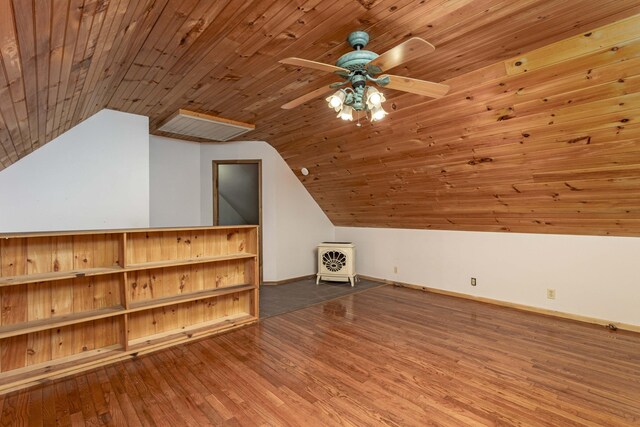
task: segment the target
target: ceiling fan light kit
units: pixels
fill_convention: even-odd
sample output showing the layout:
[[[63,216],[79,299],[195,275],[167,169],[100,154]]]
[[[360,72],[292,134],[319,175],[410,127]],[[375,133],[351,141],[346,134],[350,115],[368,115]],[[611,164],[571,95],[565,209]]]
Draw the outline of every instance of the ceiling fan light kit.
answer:
[[[363,31],[355,31],[350,34],[347,40],[355,50],[343,55],[338,59],[335,66],[298,58],[284,58],[280,63],[333,72],[345,80],[331,84],[328,88],[322,88],[291,101],[282,106],[283,109],[289,109],[305,103],[328,91],[328,89],[338,89],[326,99],[329,107],[338,113],[337,117],[349,121],[353,121],[353,111],[365,113],[372,122],[381,120],[388,114],[381,105],[386,99],[383,93],[372,85],[438,98],[443,96],[450,90],[447,85],[404,77],[389,75],[375,76],[389,69],[433,51],[435,48],[429,43],[420,38],[414,37],[400,44],[381,55],[364,49],[369,40],[369,35]]]

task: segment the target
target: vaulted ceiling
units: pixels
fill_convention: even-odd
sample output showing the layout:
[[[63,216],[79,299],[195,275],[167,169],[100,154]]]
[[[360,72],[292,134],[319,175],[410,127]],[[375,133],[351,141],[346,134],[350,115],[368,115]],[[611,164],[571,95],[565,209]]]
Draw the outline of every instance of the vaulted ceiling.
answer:
[[[105,107],[150,116],[151,132],[179,107],[256,124],[256,130],[242,137],[264,140],[275,146],[336,225],[591,234],[640,235],[640,132],[636,122],[640,111],[640,18],[640,1],[618,0],[421,0],[308,0],[227,1],[185,0],[0,0],[0,170],[11,164]],[[368,31],[372,38],[367,48],[380,53],[415,35],[436,45],[436,52],[393,69],[393,74],[448,83],[453,88],[447,97],[437,100],[387,90],[389,116],[384,121],[360,127],[337,120],[321,98],[291,111],[279,109],[286,102],[336,80],[335,76],[278,64],[280,58],[293,56],[330,63],[349,50],[345,37],[356,28]],[[303,166],[311,172],[305,178],[297,172]]]

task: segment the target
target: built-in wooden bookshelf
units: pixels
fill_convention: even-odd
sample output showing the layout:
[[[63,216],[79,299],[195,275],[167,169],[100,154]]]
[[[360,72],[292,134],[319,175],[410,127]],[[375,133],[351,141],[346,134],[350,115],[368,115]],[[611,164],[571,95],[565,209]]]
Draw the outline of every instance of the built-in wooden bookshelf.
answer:
[[[255,322],[258,318],[259,259],[257,226],[214,227],[8,234],[0,234],[0,393],[105,364]]]

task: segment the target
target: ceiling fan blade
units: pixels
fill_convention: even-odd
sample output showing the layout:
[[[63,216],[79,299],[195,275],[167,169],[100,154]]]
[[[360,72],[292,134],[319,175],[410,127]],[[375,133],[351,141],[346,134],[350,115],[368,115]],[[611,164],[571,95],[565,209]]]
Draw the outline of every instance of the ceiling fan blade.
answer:
[[[331,72],[349,73],[348,69],[328,64],[323,63],[294,57],[286,58],[278,61],[283,64],[296,66],[315,69],[322,71]]]
[[[389,50],[379,56],[367,65],[371,73],[376,74],[388,70],[401,64],[434,51],[435,47],[428,42],[418,37],[414,37]]]
[[[450,88],[448,85],[422,80],[415,79],[402,76],[390,75],[385,75],[380,78],[389,77],[389,83],[384,86],[386,88],[427,96],[435,98],[440,98],[446,95]]]
[[[289,102],[281,106],[282,109],[292,109],[298,106],[316,98],[330,92],[335,89],[333,89],[329,86],[325,86],[308,93]]]

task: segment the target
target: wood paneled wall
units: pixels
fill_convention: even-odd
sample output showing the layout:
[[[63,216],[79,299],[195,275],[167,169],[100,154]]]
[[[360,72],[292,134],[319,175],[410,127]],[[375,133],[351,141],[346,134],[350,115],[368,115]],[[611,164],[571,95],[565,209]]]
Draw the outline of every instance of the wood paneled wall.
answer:
[[[391,112],[383,125],[366,125],[359,129],[350,125],[337,126],[327,131],[299,127],[286,136],[272,138],[274,143],[295,170],[305,165],[312,172],[302,180],[336,225],[585,234],[640,235],[640,15],[617,22],[448,80],[453,90],[445,98],[425,102],[410,94],[393,98],[389,104]]]
[[[517,0],[421,0],[295,0],[212,1],[199,0],[0,0],[0,171],[105,107],[150,116],[151,132],[179,107],[256,124],[256,131],[242,137],[266,140],[276,147],[295,171],[304,165],[312,173],[302,181],[335,224],[403,227],[638,235],[637,177],[631,165],[638,164],[633,138],[636,99],[634,66],[636,29],[624,23],[584,36],[596,28],[640,13],[638,0]],[[368,48],[380,53],[413,36],[423,37],[438,47],[434,53],[392,70],[394,74],[451,83],[452,94],[438,101],[387,91],[387,108],[391,113],[384,122],[359,128],[339,122],[320,99],[290,112],[279,109],[283,103],[335,80],[331,75],[279,65],[280,58],[295,56],[331,63],[348,50],[346,35],[357,28],[369,31],[372,37]],[[570,38],[556,47],[543,47]],[[532,52],[514,65],[523,52]]]

